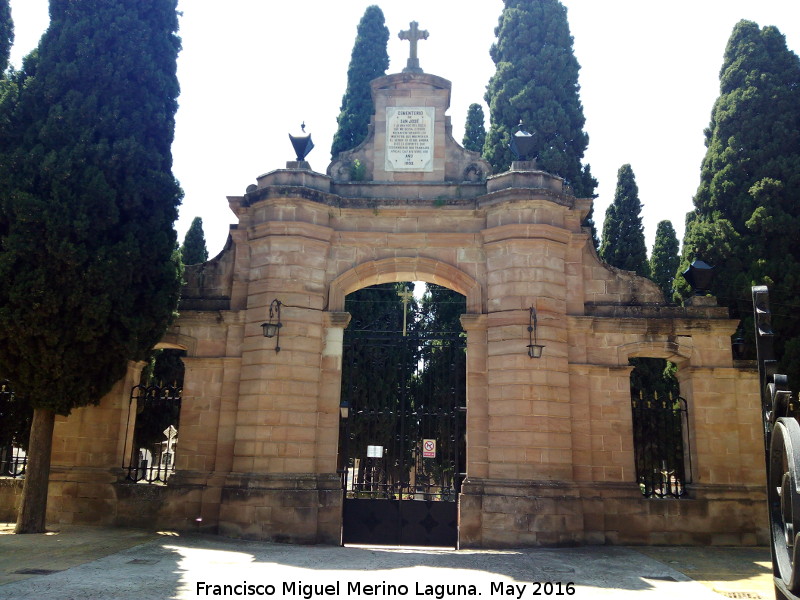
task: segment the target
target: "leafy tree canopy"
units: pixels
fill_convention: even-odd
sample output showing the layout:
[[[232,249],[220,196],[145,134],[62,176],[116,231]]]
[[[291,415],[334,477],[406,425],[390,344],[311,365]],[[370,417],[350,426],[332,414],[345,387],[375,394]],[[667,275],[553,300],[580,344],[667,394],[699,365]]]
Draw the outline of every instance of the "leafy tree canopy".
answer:
[[[205,240],[203,226],[203,222],[201,217],[195,217],[192,222],[185,236],[183,244],[180,250],[183,263],[189,265],[204,263],[208,260],[208,253]]]
[[[483,152],[486,135],[485,124],[485,118],[483,110],[480,104],[474,103],[469,106],[465,128],[465,134],[463,140],[463,145],[465,149],[481,153]]]
[[[701,181],[694,199],[695,210],[688,215],[680,272],[694,259],[701,259],[715,267],[714,293],[721,303],[729,307],[733,318],[744,318],[744,332],[752,339],[752,309],[750,287],[756,284],[768,284],[775,316],[776,350],[796,385],[800,376],[800,321],[795,317],[800,286],[800,247],[795,240],[800,227],[800,67],[800,58],[787,48],[784,36],[774,27],[761,27],[750,21],[741,21],[736,25],[728,42],[720,75],[720,94],[714,105],[710,125],[705,131],[707,151],[701,168]],[[679,278],[675,280],[684,296],[690,293],[686,282]]]
[[[557,0],[504,0],[504,8],[495,31],[497,40],[489,52],[497,68],[487,87],[485,98],[490,108],[491,126],[486,138],[484,154],[496,173],[507,170],[512,160],[509,144],[519,124],[535,136],[539,167],[564,178],[573,186],[575,194],[580,197],[593,197],[596,183],[588,167],[581,163],[588,144],[588,136],[583,130],[585,120],[579,96],[578,72],[580,67],[573,53],[573,39],[570,34],[566,8]]]
[[[178,92],[176,61],[178,50],[176,0],[98,0],[90,3],[50,0],[50,26],[40,42],[39,52],[23,66],[25,83],[3,97],[2,152],[0,156],[0,314],[0,372],[14,383],[15,391],[36,407],[67,415],[73,408],[95,402],[124,374],[128,359],[142,359],[158,340],[171,319],[179,294],[180,270],[175,254],[176,236],[173,227],[182,193],[171,172],[171,149]]]
[[[0,73],[4,73],[8,66],[10,53],[14,38],[14,29],[10,6],[10,0],[0,0]]]
[[[679,245],[674,228],[669,220],[658,222],[654,245],[649,264],[650,268],[650,278],[659,285],[667,302],[672,298],[673,280],[680,262],[679,251]]]
[[[374,111],[374,106],[371,95],[370,81],[385,74],[389,64],[387,46],[390,32],[384,23],[384,14],[378,6],[372,5],[367,8],[357,28],[357,35],[348,69],[347,86],[337,120],[338,128],[333,140],[331,152],[334,157],[339,153],[356,147],[367,137],[370,119]]]
[[[624,164],[619,170],[614,200],[607,210],[603,228],[603,234],[599,254],[604,261],[615,267],[636,272],[639,276],[649,277],[650,271],[647,256],[641,213],[642,206],[638,196],[638,187],[630,164]]]

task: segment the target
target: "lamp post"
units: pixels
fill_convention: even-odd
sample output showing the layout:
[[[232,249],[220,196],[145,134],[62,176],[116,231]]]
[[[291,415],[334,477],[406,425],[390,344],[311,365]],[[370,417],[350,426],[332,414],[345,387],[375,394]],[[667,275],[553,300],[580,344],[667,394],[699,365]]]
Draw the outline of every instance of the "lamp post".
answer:
[[[271,303],[269,309],[268,321],[261,324],[264,337],[271,338],[276,336],[276,344],[275,351],[276,353],[280,352],[280,341],[279,343],[280,330],[282,326],[280,313],[282,304],[278,299],[274,299]]]
[[[530,307],[529,312],[529,325],[527,329],[529,333],[529,343],[527,346],[529,358],[541,358],[544,346],[537,343],[537,315],[534,307]]]

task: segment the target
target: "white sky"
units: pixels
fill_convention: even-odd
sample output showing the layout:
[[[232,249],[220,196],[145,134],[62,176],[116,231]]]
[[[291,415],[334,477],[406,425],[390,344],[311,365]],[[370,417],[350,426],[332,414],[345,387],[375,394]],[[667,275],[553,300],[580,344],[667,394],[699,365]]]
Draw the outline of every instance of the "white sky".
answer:
[[[181,93],[174,146],[174,172],[186,193],[177,227],[181,242],[194,216],[202,216],[210,256],[221,251],[234,218],[225,196],[240,195],[261,174],[281,168],[294,157],[287,134],[305,120],[316,146],[307,159],[316,171],[326,172],[357,25],[367,6],[377,3],[383,11],[390,31],[390,74],[404,68],[409,45],[396,37],[414,19],[431,35],[419,45],[420,63],[425,72],[444,77],[453,83],[451,115],[456,141],[461,141],[469,103],[482,102],[488,123],[489,114],[482,97],[495,67],[488,55],[503,0],[306,0],[297,3],[267,0],[179,0],[183,49],[178,62]],[[735,23],[744,18],[780,28],[793,52],[800,53],[800,2],[795,0],[561,0],[567,6],[575,53],[580,65],[581,96],[590,143],[585,157],[599,183],[594,215],[600,232],[606,208],[613,198],[618,167],[631,163],[639,186],[648,250],[652,248],[657,222],[669,218],[682,240],[685,216],[698,183],[704,149],[703,136],[718,89],[718,77],[725,45]],[[47,0],[10,0],[17,36],[11,63],[19,67],[22,56],[34,47],[47,25]]]

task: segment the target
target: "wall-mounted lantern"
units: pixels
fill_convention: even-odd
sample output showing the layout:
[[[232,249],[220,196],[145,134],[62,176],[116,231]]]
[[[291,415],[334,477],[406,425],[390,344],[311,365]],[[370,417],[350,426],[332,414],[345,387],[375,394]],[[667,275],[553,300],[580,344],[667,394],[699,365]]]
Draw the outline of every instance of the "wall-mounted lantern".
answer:
[[[537,315],[534,307],[530,307],[529,312],[529,324],[528,328],[529,336],[529,343],[527,346],[529,358],[541,358],[544,347],[543,345],[538,344],[537,337]]]
[[[350,412],[350,406],[348,400],[342,400],[339,407],[340,409],[340,415],[341,419],[346,420],[349,418]]]
[[[275,299],[270,303],[268,321],[261,324],[264,337],[271,338],[276,336],[276,344],[275,351],[276,353],[280,352],[279,338],[280,334],[280,330],[282,326],[280,313],[282,304],[278,299]]]

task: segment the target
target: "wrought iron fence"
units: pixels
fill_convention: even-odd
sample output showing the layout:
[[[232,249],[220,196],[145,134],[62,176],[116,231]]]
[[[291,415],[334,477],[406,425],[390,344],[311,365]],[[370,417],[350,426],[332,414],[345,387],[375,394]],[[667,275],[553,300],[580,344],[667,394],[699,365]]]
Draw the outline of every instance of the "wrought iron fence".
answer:
[[[0,476],[17,478],[24,476],[27,463],[27,455],[25,449],[30,431],[32,409],[18,398],[7,380],[1,380],[0,385]]]
[[[644,496],[660,498],[679,498],[686,495],[686,484],[691,483],[691,464],[689,442],[686,433],[688,429],[688,409],[685,399],[668,397],[660,398],[655,394],[651,398],[641,397],[632,399],[634,449],[637,481]]]
[[[133,427],[131,451],[126,465],[123,461],[123,467],[127,472],[126,479],[134,482],[165,484],[175,469],[175,455],[178,439],[178,421],[181,403],[181,388],[169,386],[152,386],[137,385],[132,388],[129,403],[129,412],[135,406],[136,413],[135,426]],[[126,435],[126,445],[130,436],[128,431]]]

